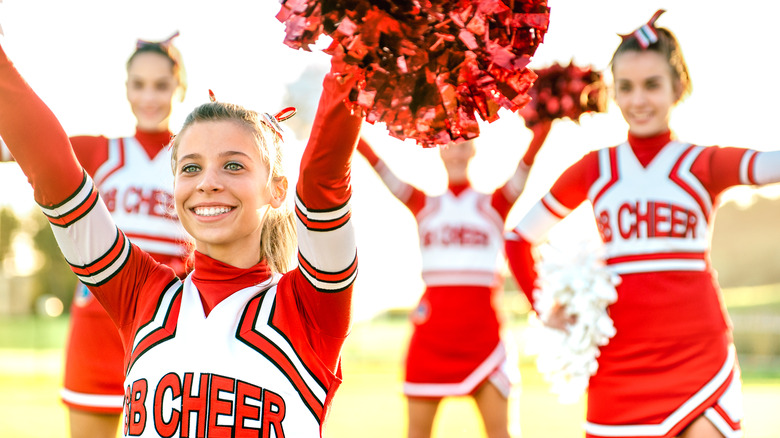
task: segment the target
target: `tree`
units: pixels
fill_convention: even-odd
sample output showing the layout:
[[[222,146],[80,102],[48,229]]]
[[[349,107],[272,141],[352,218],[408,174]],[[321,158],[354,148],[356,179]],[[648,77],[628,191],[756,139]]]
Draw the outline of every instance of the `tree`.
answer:
[[[61,253],[47,219],[40,213],[33,216],[38,226],[33,238],[37,250],[41,253],[43,262],[35,275],[35,279],[38,289],[38,295],[45,294],[53,295],[61,299],[67,310],[73,298],[75,288],[78,280]]]
[[[4,263],[5,259],[12,255],[12,244],[13,238],[20,225],[19,220],[11,209],[7,207],[2,207],[0,210],[0,276],[3,276],[4,272]]]

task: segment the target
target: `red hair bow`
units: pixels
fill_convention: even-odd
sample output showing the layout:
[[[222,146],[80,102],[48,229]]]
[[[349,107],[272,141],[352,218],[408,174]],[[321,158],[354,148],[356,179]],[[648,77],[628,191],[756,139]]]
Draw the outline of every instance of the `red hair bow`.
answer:
[[[620,35],[624,41],[628,38],[634,37],[642,48],[643,49],[647,49],[652,44],[658,41],[658,35],[657,30],[654,25],[656,21],[666,10],[659,9],[646,24],[643,25],[630,34]]]
[[[150,41],[138,39],[136,45],[136,50],[146,46],[158,45],[165,50],[169,48],[172,43],[174,38],[178,37],[181,34],[177,31],[165,40],[161,41]]]

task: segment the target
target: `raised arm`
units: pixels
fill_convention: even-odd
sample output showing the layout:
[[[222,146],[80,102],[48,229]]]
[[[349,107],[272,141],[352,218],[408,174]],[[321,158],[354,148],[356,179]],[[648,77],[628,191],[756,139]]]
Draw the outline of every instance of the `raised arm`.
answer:
[[[379,158],[366,140],[362,136],[359,140],[357,149],[360,154],[363,155],[393,195],[406,205],[412,213],[416,215],[424,206],[425,200],[425,196],[424,192],[401,180],[395,175],[381,158]]]
[[[0,134],[14,158],[23,170],[34,189],[35,200],[43,206],[51,206],[61,203],[76,191],[83,181],[84,173],[70,145],[67,135],[54,115],[51,111],[24,80],[0,47]]]
[[[532,126],[531,130],[533,135],[524,155],[518,164],[516,171],[504,185],[494,193],[491,202],[493,207],[501,216],[505,220],[514,204],[517,200],[523,191],[531,168],[539,151],[547,137],[551,127],[551,121],[543,121]]]
[[[173,271],[167,268],[160,270],[151,257],[131,245],[123,233],[118,230],[106,207],[100,200],[96,188],[76,158],[68,138],[54,115],[22,78],[0,47],[0,134],[7,144],[9,150],[33,186],[35,199],[48,219],[63,255],[80,281],[89,287],[120,328],[127,328],[134,311],[136,284],[152,277],[153,270],[165,279],[174,279]]]
[[[309,141],[302,157],[300,176],[296,187],[296,210],[298,234],[298,272],[293,276],[303,320],[307,326],[309,340],[325,362],[333,371],[336,367],[341,344],[349,331],[351,323],[351,302],[352,290],[357,271],[356,245],[351,218],[351,161],[362,123],[362,118],[352,114],[344,103],[352,84],[329,73],[324,79],[323,88]]]

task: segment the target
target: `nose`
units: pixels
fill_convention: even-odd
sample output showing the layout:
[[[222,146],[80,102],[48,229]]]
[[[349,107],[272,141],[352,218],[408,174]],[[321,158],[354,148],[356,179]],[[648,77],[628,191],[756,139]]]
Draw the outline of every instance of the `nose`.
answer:
[[[201,192],[217,192],[223,190],[223,184],[220,177],[218,170],[212,167],[201,170],[201,177],[197,185],[197,190]]]
[[[633,92],[631,96],[631,102],[635,105],[637,105],[645,103],[647,99],[646,100],[646,95],[644,91],[639,88],[641,87],[637,87]]]

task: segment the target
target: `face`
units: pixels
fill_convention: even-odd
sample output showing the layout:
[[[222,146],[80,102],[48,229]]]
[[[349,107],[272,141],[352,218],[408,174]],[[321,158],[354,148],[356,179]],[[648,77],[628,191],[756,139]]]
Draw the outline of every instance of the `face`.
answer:
[[[640,52],[636,51],[629,51],[618,55],[613,64],[613,72],[615,83],[615,99],[632,134],[641,137],[648,137],[668,131],[671,112],[679,96],[680,86],[673,77],[669,64],[660,53],[648,50]]]
[[[260,237],[262,222],[267,209],[281,206],[286,195],[287,181],[282,177],[268,185],[269,173],[267,164],[259,152],[256,140],[249,128],[237,121],[210,121],[193,123],[180,136],[176,162],[174,195],[177,213],[182,224],[195,240],[198,251],[211,257],[238,267],[251,267],[260,260]]]
[[[465,183],[468,179],[467,171],[469,162],[475,156],[475,149],[472,141],[466,141],[458,143],[452,144],[440,148],[440,155],[448,175],[450,183]]]
[[[158,53],[144,52],[137,55],[130,64],[128,71],[128,79],[126,84],[127,92],[127,98],[131,106],[132,111],[136,118],[138,128],[152,132],[168,130],[168,124],[171,113],[173,99],[179,86],[177,78],[173,74],[172,60]]]

